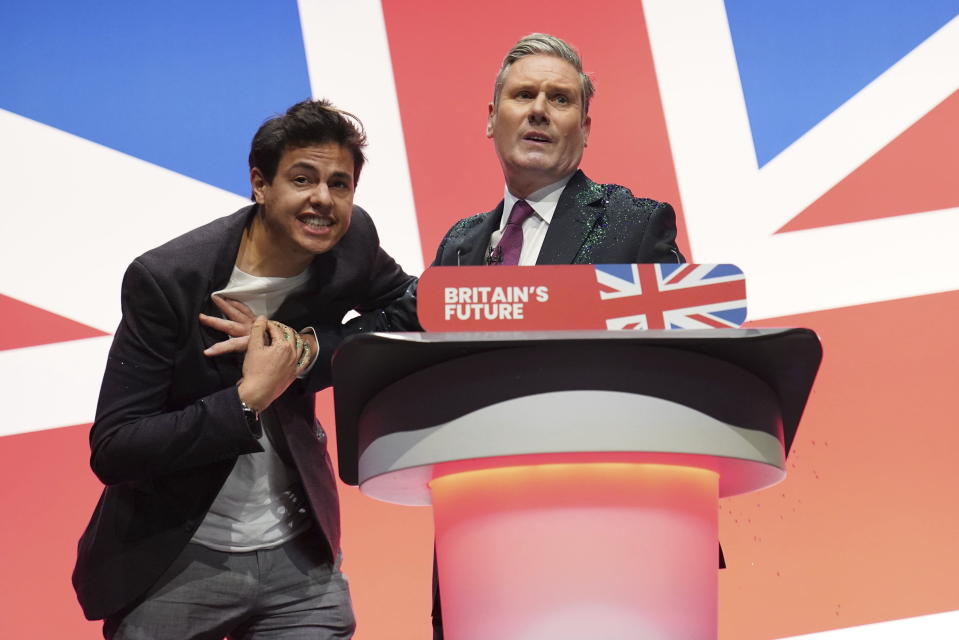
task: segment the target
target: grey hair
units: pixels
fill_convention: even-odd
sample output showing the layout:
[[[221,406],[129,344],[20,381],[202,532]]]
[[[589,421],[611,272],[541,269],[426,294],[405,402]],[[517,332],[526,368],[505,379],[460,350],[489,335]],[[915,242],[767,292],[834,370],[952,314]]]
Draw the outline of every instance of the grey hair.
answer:
[[[501,68],[495,80],[493,99],[494,106],[498,104],[501,91],[505,82],[506,75],[511,65],[521,58],[532,55],[547,55],[559,58],[569,63],[577,71],[580,81],[582,98],[584,106],[583,117],[588,113],[590,100],[595,93],[595,88],[589,76],[583,72],[581,59],[575,49],[566,42],[558,37],[542,33],[532,33],[522,38],[512,47],[503,60]]]

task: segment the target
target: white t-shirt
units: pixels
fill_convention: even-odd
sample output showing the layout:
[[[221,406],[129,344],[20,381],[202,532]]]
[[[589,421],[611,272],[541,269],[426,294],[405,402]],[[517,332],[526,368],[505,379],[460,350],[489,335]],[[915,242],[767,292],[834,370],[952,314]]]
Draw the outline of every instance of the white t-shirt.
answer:
[[[312,522],[307,504],[296,471],[287,467],[274,449],[265,429],[259,441],[264,451],[241,455],[191,541],[216,550],[231,552],[242,552],[279,546],[309,528]],[[308,276],[307,271],[289,278],[252,276],[234,267],[229,284],[216,294],[239,300],[248,305],[255,314],[270,317],[274,314],[288,295],[306,283]],[[267,421],[272,414],[268,412],[260,417]]]

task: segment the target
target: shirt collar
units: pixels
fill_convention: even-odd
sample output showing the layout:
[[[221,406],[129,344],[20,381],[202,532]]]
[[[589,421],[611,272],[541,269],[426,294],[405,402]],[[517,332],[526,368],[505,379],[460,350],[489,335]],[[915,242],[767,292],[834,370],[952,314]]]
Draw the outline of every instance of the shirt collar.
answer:
[[[550,223],[561,195],[563,191],[575,172],[575,171],[558,181],[543,187],[537,190],[524,199],[529,203],[537,215],[548,224]],[[519,199],[510,192],[508,186],[504,187],[503,212],[499,226],[500,231],[504,229],[513,206]]]

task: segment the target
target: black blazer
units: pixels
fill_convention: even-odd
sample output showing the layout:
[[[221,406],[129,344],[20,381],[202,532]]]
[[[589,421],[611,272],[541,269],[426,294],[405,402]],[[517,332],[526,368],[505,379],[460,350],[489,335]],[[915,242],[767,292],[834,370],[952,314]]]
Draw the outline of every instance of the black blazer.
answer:
[[[199,324],[198,314],[220,315],[210,296],[229,282],[243,232],[257,209],[254,204],[192,231],[142,255],[127,268],[121,291],[122,317],[109,354],[90,437],[92,469],[106,486],[80,542],[73,583],[87,619],[104,618],[131,604],[157,580],[192,537],[240,455],[262,450],[243,417],[236,389],[243,359],[239,353],[210,358],[201,352],[225,336]],[[308,378],[296,381],[267,409],[285,428],[270,435],[278,452],[296,466],[315,520],[314,532],[334,555],[339,548],[340,529],[337,493],[324,430],[315,419],[313,392],[331,384],[330,355],[345,334],[365,330],[391,330],[394,322],[406,325],[406,307],[391,308],[414,281],[382,250],[372,221],[362,209],[354,206],[350,228],[336,246],[313,261],[307,286],[287,299],[273,318],[296,328],[315,326],[321,350]],[[341,326],[342,317],[353,308],[363,315]]]
[[[671,262],[685,262],[675,243],[676,231],[675,214],[670,204],[633,196],[629,189],[619,185],[594,183],[579,169],[570,180],[560,197],[536,264],[581,264]],[[484,265],[491,234],[498,229],[503,212],[502,200],[493,210],[461,220],[450,229],[439,245],[433,266]]]

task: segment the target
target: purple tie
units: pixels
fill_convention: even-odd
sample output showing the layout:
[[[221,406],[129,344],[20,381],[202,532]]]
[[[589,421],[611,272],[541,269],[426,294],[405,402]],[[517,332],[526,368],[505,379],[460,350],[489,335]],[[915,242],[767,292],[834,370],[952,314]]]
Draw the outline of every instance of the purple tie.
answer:
[[[534,212],[533,208],[524,200],[518,200],[513,206],[503,233],[499,242],[492,254],[500,259],[491,262],[492,264],[509,265],[518,265],[523,243],[523,236],[522,225]]]

